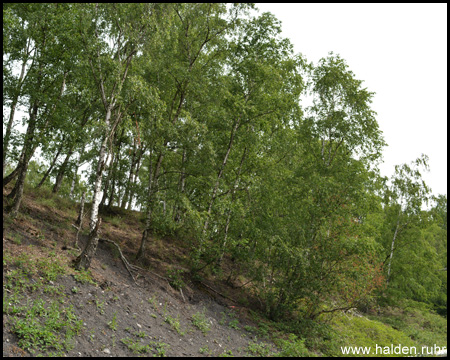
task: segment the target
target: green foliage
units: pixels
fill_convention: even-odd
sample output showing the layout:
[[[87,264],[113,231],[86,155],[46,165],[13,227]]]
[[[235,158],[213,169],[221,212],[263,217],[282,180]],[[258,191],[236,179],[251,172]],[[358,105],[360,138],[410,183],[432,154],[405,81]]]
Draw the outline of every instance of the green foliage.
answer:
[[[404,164],[397,166],[389,184],[384,186],[383,199],[384,208],[372,219],[373,227],[377,229],[376,239],[383,248],[384,255],[383,269],[387,279],[387,288],[384,293],[385,301],[393,303],[406,299],[436,304],[442,313],[446,313],[446,290],[446,273],[440,270],[446,267],[446,229],[437,224],[443,224],[442,216],[445,212],[441,199],[435,197],[437,206],[426,211],[422,209],[424,204],[428,202],[430,190],[421,178],[421,170],[428,170],[428,158],[423,155],[410,164]]]
[[[142,344],[138,342],[134,342],[132,339],[128,338],[121,339],[121,340],[132,352],[137,354],[140,353],[146,353],[150,352],[152,348],[151,348],[150,344]]]
[[[45,259],[40,259],[37,263],[37,268],[44,277],[46,279],[49,281],[55,281],[58,276],[64,274],[65,270],[63,266],[62,267],[58,260],[53,259],[53,260],[43,258]]]
[[[289,334],[289,339],[287,340],[282,339],[278,339],[277,344],[282,350],[274,356],[283,357],[300,357],[311,356],[304,343],[306,341],[303,339],[299,339],[295,334]]]
[[[431,310],[429,304],[421,303],[411,300],[403,300],[400,304],[401,307],[387,307],[377,316],[371,316],[370,318],[384,323],[400,331],[407,336],[412,339],[415,343],[425,345],[431,347],[435,344],[441,347],[447,345],[446,339],[447,335],[447,323],[446,319],[438,315]]]
[[[251,342],[250,342],[246,350],[252,356],[257,356],[264,357],[273,356],[269,345],[265,343]]]
[[[192,321],[193,325],[197,327],[205,336],[211,329],[210,330],[211,325],[208,319],[205,315],[205,310],[201,313],[199,312],[192,315]]]
[[[229,327],[237,330],[240,330],[239,324],[239,320],[238,319],[234,319],[232,320],[228,323],[228,325]]]
[[[199,351],[201,354],[205,354],[210,355],[211,353],[211,351],[208,346],[203,346],[205,347],[201,347],[199,350]]]
[[[46,325],[42,326],[39,321],[29,318],[22,320],[18,320],[15,325],[13,330],[19,338],[19,346],[26,349],[33,351],[37,350],[54,349],[60,352],[63,350],[70,350],[70,347],[68,343],[62,342],[59,333],[60,328],[64,323],[60,322],[52,323],[52,317],[54,314],[50,313]]]
[[[340,334],[339,338],[335,340],[332,350],[335,356],[342,356],[341,347],[347,346],[362,347],[371,347],[372,350],[378,346],[383,348],[395,344],[400,344],[407,347],[418,346],[418,344],[404,333],[396,329],[386,325],[378,320],[372,320],[362,317],[347,316],[341,313],[332,320],[334,330]]]
[[[95,304],[99,312],[99,313],[103,315],[106,312],[104,311],[105,305],[105,301],[100,301],[96,299],[95,300],[94,299],[95,303]]]
[[[88,283],[97,286],[97,283],[92,279],[92,275],[90,270],[79,270],[74,276],[75,280],[83,284],[87,284]]]
[[[169,269],[167,273],[168,273],[168,278],[170,279],[169,283],[174,289],[179,290],[186,286],[182,278],[183,270],[179,269]]]
[[[177,332],[179,334],[183,336],[185,333],[185,332],[181,330],[181,327],[179,319],[179,315],[177,315],[177,318],[173,318],[173,317],[169,315],[165,315],[164,320],[167,323],[173,327]]]
[[[113,315],[112,321],[108,322],[108,326],[114,331],[118,330],[117,329],[117,322],[116,318],[117,314],[116,311]]]
[[[39,298],[32,301],[26,299],[25,294],[30,291],[34,292],[39,290],[46,281],[55,281],[63,272],[57,261],[50,261],[43,259],[33,266],[29,256],[18,256],[16,260],[10,259],[18,268],[9,272],[5,277],[4,287],[9,290],[5,293],[3,301],[3,313],[9,315],[12,326],[12,332],[18,336],[18,345],[34,354],[44,354],[48,355],[55,351],[59,357],[73,348],[73,337],[80,334],[82,327],[82,321],[77,318],[71,305],[67,307],[64,301],[64,293],[60,288],[48,285],[42,289],[45,293],[49,293],[52,298],[58,296],[58,299],[50,299],[46,302]],[[34,278],[39,279],[38,275],[42,276],[42,280],[34,280]]]
[[[22,121],[27,134],[17,131],[17,119],[4,118],[4,160],[9,174],[17,163],[24,164],[25,189],[43,206],[63,210],[76,217],[75,204],[86,190],[87,199],[94,198],[92,212],[94,218],[99,204],[123,209],[133,203],[145,213],[145,235],[176,236],[184,240],[194,281],[206,274],[220,278],[230,267],[229,280],[241,276],[252,285],[251,291],[271,320],[299,319],[314,339],[332,334],[316,321],[340,310],[355,308],[370,312],[376,304],[395,304],[407,299],[424,302],[445,315],[447,310],[447,195],[432,198],[420,172],[428,168],[428,157],[421,156],[411,164],[398,165],[390,181],[379,176],[377,169],[385,143],[371,105],[374,95],[355,76],[343,58],[331,53],[316,64],[309,64],[282,35],[281,22],[269,13],[250,15],[251,4],[196,3],[160,4],[29,4],[13,3],[4,5],[3,60],[4,107],[11,111],[19,105],[30,110]],[[7,276],[7,289],[31,289],[26,279],[37,269],[45,281],[53,281],[64,272],[61,264],[47,259],[34,263],[26,256],[14,258],[15,266]],[[282,345],[285,356],[304,353],[303,341],[292,338]],[[172,268],[167,273],[171,286],[178,291],[185,286],[183,271]],[[14,179],[13,203],[20,205],[22,176]],[[203,333],[209,331],[202,314],[194,314],[192,321]],[[76,281],[96,285],[88,271],[75,274]],[[238,329],[238,320],[223,313],[220,323]],[[270,327],[261,321],[257,334],[270,335]],[[312,100],[312,106],[302,108],[299,100],[307,94]],[[114,216],[105,220],[119,228],[124,218]],[[288,325],[299,338],[306,338],[305,330]],[[179,324],[164,311],[165,320],[179,331]],[[21,247],[23,240],[14,234],[12,241]],[[8,311],[17,312],[17,304],[5,305]],[[434,201],[429,211],[422,209],[429,199]],[[39,148],[40,160],[31,160]],[[307,339],[304,344],[316,347],[315,342]],[[150,348],[144,346],[136,351],[147,352]],[[15,70],[27,65],[23,74]],[[158,310],[155,298],[149,301]],[[55,294],[60,290],[45,288]]]

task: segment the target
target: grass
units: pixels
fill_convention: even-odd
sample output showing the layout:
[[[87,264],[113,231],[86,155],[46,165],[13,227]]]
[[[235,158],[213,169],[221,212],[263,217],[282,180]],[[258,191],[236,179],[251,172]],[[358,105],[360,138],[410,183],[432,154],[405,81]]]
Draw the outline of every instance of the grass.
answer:
[[[217,356],[220,357],[233,357],[233,355],[232,350],[227,350],[225,349],[222,353]]]
[[[43,277],[49,281],[54,281],[58,278],[57,277],[65,273],[65,269],[58,261],[45,258],[41,258],[43,259],[38,260],[37,265],[38,270]],[[52,254],[50,255],[54,255],[56,254]]]
[[[90,270],[80,270],[82,271],[77,271],[77,272],[74,276],[75,280],[81,283],[81,284],[85,284],[89,283],[89,284],[97,286],[97,283],[93,280],[92,275]]]
[[[111,330],[116,331],[117,329],[117,321],[116,316],[117,318],[117,314],[116,311],[113,315],[112,321],[108,322],[108,326],[109,326]]]
[[[129,337],[121,339],[121,342],[127,346],[133,353],[138,354],[145,354],[153,351],[155,352],[154,356],[162,357],[166,357],[166,350],[171,347],[169,344],[152,341],[147,344],[143,343],[139,340],[135,341]]]
[[[154,311],[158,311],[158,303],[156,299],[156,297],[154,294],[152,297],[148,299],[148,301],[152,306],[154,310]]]
[[[201,347],[199,350],[199,353],[202,354],[204,354],[211,355],[211,351],[208,346],[203,346],[205,347]]]
[[[238,324],[239,324],[239,320],[237,319],[232,319],[228,324],[229,327],[237,330],[240,330],[240,328]]]
[[[123,222],[121,216],[105,216],[104,219],[105,222],[107,222],[116,227],[123,227]]]
[[[12,235],[12,239],[15,244],[17,245],[21,245],[22,241],[21,236],[17,233],[16,233]]]
[[[332,321],[332,326],[335,331],[340,334],[339,340],[335,342],[332,350],[334,354],[342,356],[341,347],[345,346],[362,347],[370,347],[374,349],[378,346],[383,347],[400,344],[409,347],[417,345],[418,344],[404,333],[389,326],[377,320],[372,320],[362,317],[349,316],[345,314],[339,314],[334,317]]]
[[[142,354],[150,352],[152,349],[150,345],[151,344],[143,344],[137,341],[134,341],[130,338],[125,338],[120,340],[134,353],[137,354],[142,353]]]
[[[95,303],[98,310],[101,315],[105,314],[104,313],[105,303],[105,301],[102,302],[97,300],[98,299],[95,299]]]
[[[294,334],[289,334],[288,339],[283,339],[281,338],[276,340],[276,345],[282,349],[277,353],[273,356],[282,357],[309,357],[313,355],[313,354],[309,352],[305,345],[305,339],[300,339]]]
[[[8,271],[4,281],[4,288],[9,290],[5,292],[3,299],[3,313],[9,315],[9,322],[11,326],[11,330],[18,338],[18,346],[35,354],[62,356],[69,350],[73,348],[73,338],[81,333],[82,322],[74,313],[72,305],[65,306],[65,296],[59,287],[55,287],[48,283],[64,273],[64,269],[58,262],[45,259],[40,260],[34,266],[31,256],[24,254],[14,257],[8,254],[6,258],[6,265],[15,268]],[[42,291],[50,296],[51,301],[44,301],[40,296],[33,301],[25,294],[37,291]]]
[[[66,197],[60,196],[52,192],[51,188],[43,186],[38,189],[36,189],[26,186],[29,192],[33,193],[34,201],[41,205],[46,206],[52,209],[58,209],[62,211],[71,218],[76,217],[77,215],[77,211],[74,206],[74,201]]]
[[[271,352],[270,345],[269,345],[265,343],[249,342],[248,346],[246,351],[252,356],[256,356],[263,357],[273,356],[273,353]]]
[[[424,345],[431,347],[435,345],[442,347],[447,345],[447,320],[426,307],[426,305],[411,300],[405,301],[401,304],[402,311],[398,308],[387,308],[381,315],[368,317],[373,320],[381,322],[394,329],[406,335],[417,344]]]
[[[185,335],[185,332],[181,330],[181,327],[179,319],[179,315],[177,315],[177,318],[173,318],[172,316],[168,315],[166,315],[164,319],[164,321],[173,327],[177,332],[179,334],[183,336]]]
[[[140,338],[144,338],[148,335],[143,331],[138,331],[140,332],[135,332],[135,334],[134,335]]]
[[[211,330],[210,327],[211,325],[205,315],[205,310],[204,308],[202,313],[199,312],[192,315],[192,322],[195,327],[196,327],[205,335]]]

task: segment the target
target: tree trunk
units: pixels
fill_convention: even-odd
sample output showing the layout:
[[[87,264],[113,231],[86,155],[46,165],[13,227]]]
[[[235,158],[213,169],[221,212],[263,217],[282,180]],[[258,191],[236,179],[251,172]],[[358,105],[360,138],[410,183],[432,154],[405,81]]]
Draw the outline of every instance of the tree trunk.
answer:
[[[83,154],[85,145],[83,143],[83,146],[80,152],[77,162],[75,166],[74,173],[71,186],[70,193],[70,198],[73,198],[73,196],[76,180],[77,176],[77,172],[80,165],[82,154]]]
[[[63,163],[60,168],[57,175],[55,183],[52,190],[53,193],[58,193],[60,189],[62,182],[66,169],[68,162],[70,158],[73,153],[73,144],[66,156]]]
[[[29,128],[30,130],[32,128],[31,140],[30,145],[23,146],[21,155],[19,159],[19,163],[14,171],[5,178],[3,180],[3,188],[18,174],[19,174],[19,170],[27,169],[29,160],[30,160],[39,144],[38,142],[33,142],[34,135],[34,131],[36,126],[37,118],[37,107],[38,102],[39,101],[35,100],[36,108],[36,112],[34,115],[34,123],[31,128],[28,125],[26,138],[27,137]],[[59,96],[55,102],[49,114],[47,114],[47,107],[42,118],[46,118],[46,120],[42,127],[41,133],[45,132],[45,130],[55,109],[56,109],[57,103],[61,98],[64,90],[66,78],[68,73],[64,72],[63,80]],[[15,187],[12,192],[8,195],[8,198],[11,198],[16,195],[17,190]],[[42,83],[41,82],[41,77],[39,74],[38,80],[38,84]],[[41,65],[39,72],[41,73],[43,65]],[[35,113],[33,108],[33,111],[29,110],[29,113]],[[32,115],[30,114],[30,123],[32,120]],[[27,161],[26,167],[22,166]]]
[[[231,199],[232,197],[231,205],[234,202],[236,189],[238,185],[239,179],[244,161],[246,156],[247,151],[247,147],[245,147],[241,160],[237,174],[234,182],[233,187],[231,194]],[[224,239],[222,245],[222,249],[220,257],[218,261],[219,265],[222,262],[225,251],[225,246],[226,246],[229,227],[232,212],[230,207],[228,210],[227,220],[225,228],[225,232]]]
[[[134,185],[136,184],[138,177],[141,164],[141,162],[142,156],[145,150],[142,146],[139,150],[139,154],[136,163],[135,170],[133,174],[133,177],[131,181],[131,187],[130,191],[129,200],[127,208],[129,210],[131,210],[132,204],[133,199],[135,194],[134,191]]]
[[[125,189],[124,197],[122,198],[122,202],[120,208],[125,209],[127,204],[130,191],[130,187],[134,171],[136,159],[138,157],[136,156],[137,150],[136,143],[136,139],[134,139],[133,146],[133,153],[132,155],[130,169],[127,183]]]
[[[136,260],[138,260],[143,256],[145,249],[146,244],[151,227],[152,213],[152,208],[153,194],[152,190],[153,182],[152,161],[152,157],[150,152],[149,163],[149,174],[148,193],[148,197],[146,217],[145,229],[142,236],[141,243],[140,247],[136,256]],[[160,165],[161,153],[158,160],[158,164]],[[156,168],[155,171],[156,174]]]
[[[102,199],[100,203],[100,207],[103,207],[107,197],[108,197],[108,190],[111,180],[111,178],[113,175],[114,170],[113,170],[115,167],[115,155],[114,150],[113,153],[111,155],[111,161],[110,166],[111,170],[109,171],[105,181],[103,195]]]
[[[107,208],[110,209],[112,205],[114,197],[115,189],[115,184],[117,169],[117,165],[120,161],[120,151],[125,128],[123,128],[120,136],[115,138],[115,146],[117,149],[112,155],[110,166],[111,169],[108,174],[105,186],[105,192],[101,202],[102,206],[104,204],[107,198],[109,199],[108,203]],[[108,197],[108,191],[109,186],[110,187],[109,198]],[[112,182],[110,186],[109,185],[111,181],[112,176]]]
[[[400,218],[398,218],[395,231],[394,234],[391,245],[391,250],[388,264],[387,283],[388,284],[389,284],[391,269],[391,265],[393,256],[394,248],[395,241],[398,233],[399,226],[399,222]]]
[[[205,236],[209,223],[209,219],[211,215],[212,209],[213,204],[214,204],[219,186],[220,180],[222,177],[229,155],[231,151],[234,139],[236,132],[239,127],[240,123],[240,119],[238,119],[235,124],[231,132],[230,137],[229,144],[225,155],[221,165],[213,190],[210,202],[208,208],[207,215],[204,226],[203,231],[203,236]]]
[[[107,155],[107,143],[111,134],[106,133],[99,152],[99,158],[97,166],[96,178],[95,182],[90,221],[90,232],[88,241],[86,246],[82,252],[75,261],[74,265],[77,270],[83,269],[87,270],[90,266],[92,259],[95,254],[98,243],[98,239],[99,237],[98,232],[100,224],[100,220],[98,217],[98,212],[102,194],[102,174],[105,167],[105,162]],[[109,131],[110,127],[111,111],[113,104],[107,108],[105,122]]]
[[[94,258],[98,244],[99,236],[99,230],[101,223],[101,218],[98,218],[93,230],[90,232],[87,245],[80,255],[74,260],[74,265],[75,269],[80,270],[86,270],[90,267],[92,259]]]
[[[185,171],[185,165],[187,156],[187,152],[185,148],[183,151],[181,168],[180,181],[179,179],[178,190],[180,195],[184,194],[185,190],[185,180],[186,176]],[[174,220],[177,223],[181,221],[181,213],[180,206],[179,204],[175,204],[173,208]]]
[[[63,139],[60,146],[47,171],[39,183],[35,188],[37,189],[40,188],[47,178],[52,170],[61,152],[64,145],[64,137]]]
[[[75,225],[77,228],[77,232],[74,244],[74,248],[79,249],[78,243],[79,239],[79,234],[82,228],[83,218],[84,214],[84,210],[85,198],[86,193],[85,190],[82,194],[82,199],[81,199],[79,215],[75,223]]]
[[[5,135],[3,139],[3,176],[4,178],[6,162],[6,158],[8,150],[9,141],[11,134],[12,125],[14,118],[15,111],[17,104],[18,100],[18,96],[16,96],[12,103],[11,107],[9,120],[6,128],[6,132]]]
[[[122,115],[121,110],[121,105],[116,112],[116,121],[111,125],[112,110],[115,109],[117,98],[126,79],[127,75],[133,57],[137,51],[134,47],[126,59],[126,64],[122,76],[113,85],[110,97],[108,99],[104,81],[104,74],[101,67],[101,58],[99,49],[97,52],[98,70],[95,69],[93,59],[89,57],[89,63],[94,77],[98,83],[100,95],[106,112],[105,120],[106,132],[100,149],[92,205],[90,223],[90,235],[86,247],[75,261],[74,265],[76,269],[88,269],[95,254],[99,239],[98,230],[100,226],[100,220],[98,216],[99,207],[102,196],[102,173],[105,168],[108,149],[107,146],[108,142],[112,140]],[[94,35],[98,38],[97,28]],[[96,13],[98,8],[96,4]]]
[[[23,61],[21,69],[21,72],[19,77],[17,87],[14,96],[12,100],[9,118],[6,129],[5,135],[3,139],[3,177],[5,172],[6,159],[7,155],[12,126],[14,119],[15,112],[20,95],[21,89],[26,76],[25,75],[26,64],[28,60],[30,40],[28,40],[27,43],[25,59]]]
[[[19,171],[24,160],[25,152],[24,153],[24,148],[22,148],[22,151],[17,165],[15,169],[9,174],[5,177],[3,179],[3,187],[4,187],[15,178],[16,178]],[[12,195],[10,196],[8,195],[9,198],[13,196]]]
[[[112,176],[112,180],[110,188],[110,192],[109,195],[107,208],[110,209],[112,206],[114,199],[115,190],[116,172],[116,168],[117,160],[114,164],[114,168],[112,169],[113,173]],[[106,199],[105,200],[106,202]]]
[[[16,216],[20,207],[21,201],[23,194],[23,190],[29,162],[32,156],[34,151],[33,146],[34,132],[36,125],[38,108],[39,108],[37,99],[36,101],[35,99],[32,109],[30,109],[30,117],[28,126],[23,147],[24,156],[23,157],[23,161],[19,163],[18,168],[18,178],[14,187],[10,195],[13,194],[13,203],[7,207],[6,211],[11,213],[12,218]]]

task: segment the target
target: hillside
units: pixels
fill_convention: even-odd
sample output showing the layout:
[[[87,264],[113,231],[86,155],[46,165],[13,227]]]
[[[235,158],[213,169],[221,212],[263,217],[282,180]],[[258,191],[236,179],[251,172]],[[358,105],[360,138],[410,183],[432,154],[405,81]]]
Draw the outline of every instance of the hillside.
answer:
[[[194,284],[187,278],[179,278],[185,285],[181,291],[174,290],[165,279],[169,268],[183,269],[183,261],[187,252],[173,239],[154,239],[148,250],[149,255],[141,265],[152,270],[135,272],[136,284],[119,259],[117,249],[101,241],[90,273],[78,274],[70,266],[76,252],[67,248],[75,237],[75,230],[70,226],[74,219],[74,210],[66,211],[67,202],[57,198],[40,201],[30,194],[24,200],[24,210],[15,221],[5,224],[3,241],[4,251],[3,275],[4,297],[8,303],[6,311],[4,302],[3,356],[32,355],[51,353],[72,356],[131,356],[145,353],[172,356],[218,355],[222,354],[246,355],[257,342],[257,336],[242,329],[246,325],[254,325],[242,307],[207,288],[208,284]],[[137,213],[122,212],[122,219],[118,223],[119,216],[105,216],[103,236],[121,245],[125,257],[131,259],[136,250],[141,228]],[[54,315],[59,326],[43,325],[42,321]],[[87,239],[84,234],[80,239],[82,247]],[[54,330],[59,330],[56,338],[50,333]],[[25,320],[28,324],[17,325]]]
[[[237,355],[332,356],[367,354],[390,355],[403,345],[423,355],[424,349],[447,346],[447,194],[435,194],[425,179],[433,160],[418,146],[419,156],[394,165],[388,178],[381,171],[387,143],[376,112],[374,91],[349,67],[354,60],[328,50],[314,62],[283,33],[281,21],[271,12],[260,12],[252,3],[7,3],[3,10],[3,94],[4,98],[3,141],[3,306],[5,355],[62,355],[79,356],[176,355],[233,356]]]
[[[185,266],[188,252],[180,239],[153,236],[146,255],[133,273],[136,283],[131,277],[121,260],[117,248],[101,240],[91,270],[77,273],[70,265],[78,252],[70,247],[75,238],[75,230],[71,225],[76,217],[78,205],[43,190],[26,192],[22,211],[14,221],[4,215],[3,248],[3,356],[63,355],[68,356],[240,356],[275,355],[308,356],[334,354],[339,344],[337,333],[311,333],[306,342],[289,333],[288,328],[267,320],[257,312],[257,305],[246,288],[228,284],[218,276],[209,276],[193,282]],[[369,332],[372,340],[379,343],[397,340],[410,347],[416,344],[411,338],[398,330],[402,323],[401,311],[391,309],[383,314],[394,323],[393,328],[357,314],[338,316],[330,323],[341,333],[339,337],[360,346],[367,344]],[[142,225],[139,212],[116,209],[112,212],[101,214],[104,220],[101,238],[111,240],[120,245],[124,255],[130,262],[138,247]],[[423,324],[428,324],[429,332],[436,333],[435,320],[421,318]],[[412,324],[419,317],[403,311]],[[82,248],[87,238],[85,228],[80,239]],[[425,338],[416,332],[415,338]],[[431,335],[422,327],[426,336]]]

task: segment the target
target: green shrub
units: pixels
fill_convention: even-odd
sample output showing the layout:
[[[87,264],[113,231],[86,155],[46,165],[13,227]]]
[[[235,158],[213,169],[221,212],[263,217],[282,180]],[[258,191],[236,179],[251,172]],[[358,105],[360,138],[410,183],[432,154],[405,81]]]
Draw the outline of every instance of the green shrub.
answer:
[[[89,283],[90,284],[97,286],[97,283],[92,279],[92,275],[90,270],[79,270],[74,276],[75,280],[83,284]]]
[[[277,341],[277,346],[281,347],[281,351],[274,356],[281,357],[300,357],[311,356],[305,345],[305,339],[299,339],[295,334],[289,334],[289,340],[279,339]]]
[[[175,290],[179,290],[186,286],[182,278],[183,270],[179,269],[169,269],[167,272],[169,280],[170,280],[169,283]]]
[[[210,332],[210,324],[203,311],[202,313],[197,313],[192,316],[192,321],[193,325],[197,327],[203,334],[206,334],[209,330]]]

